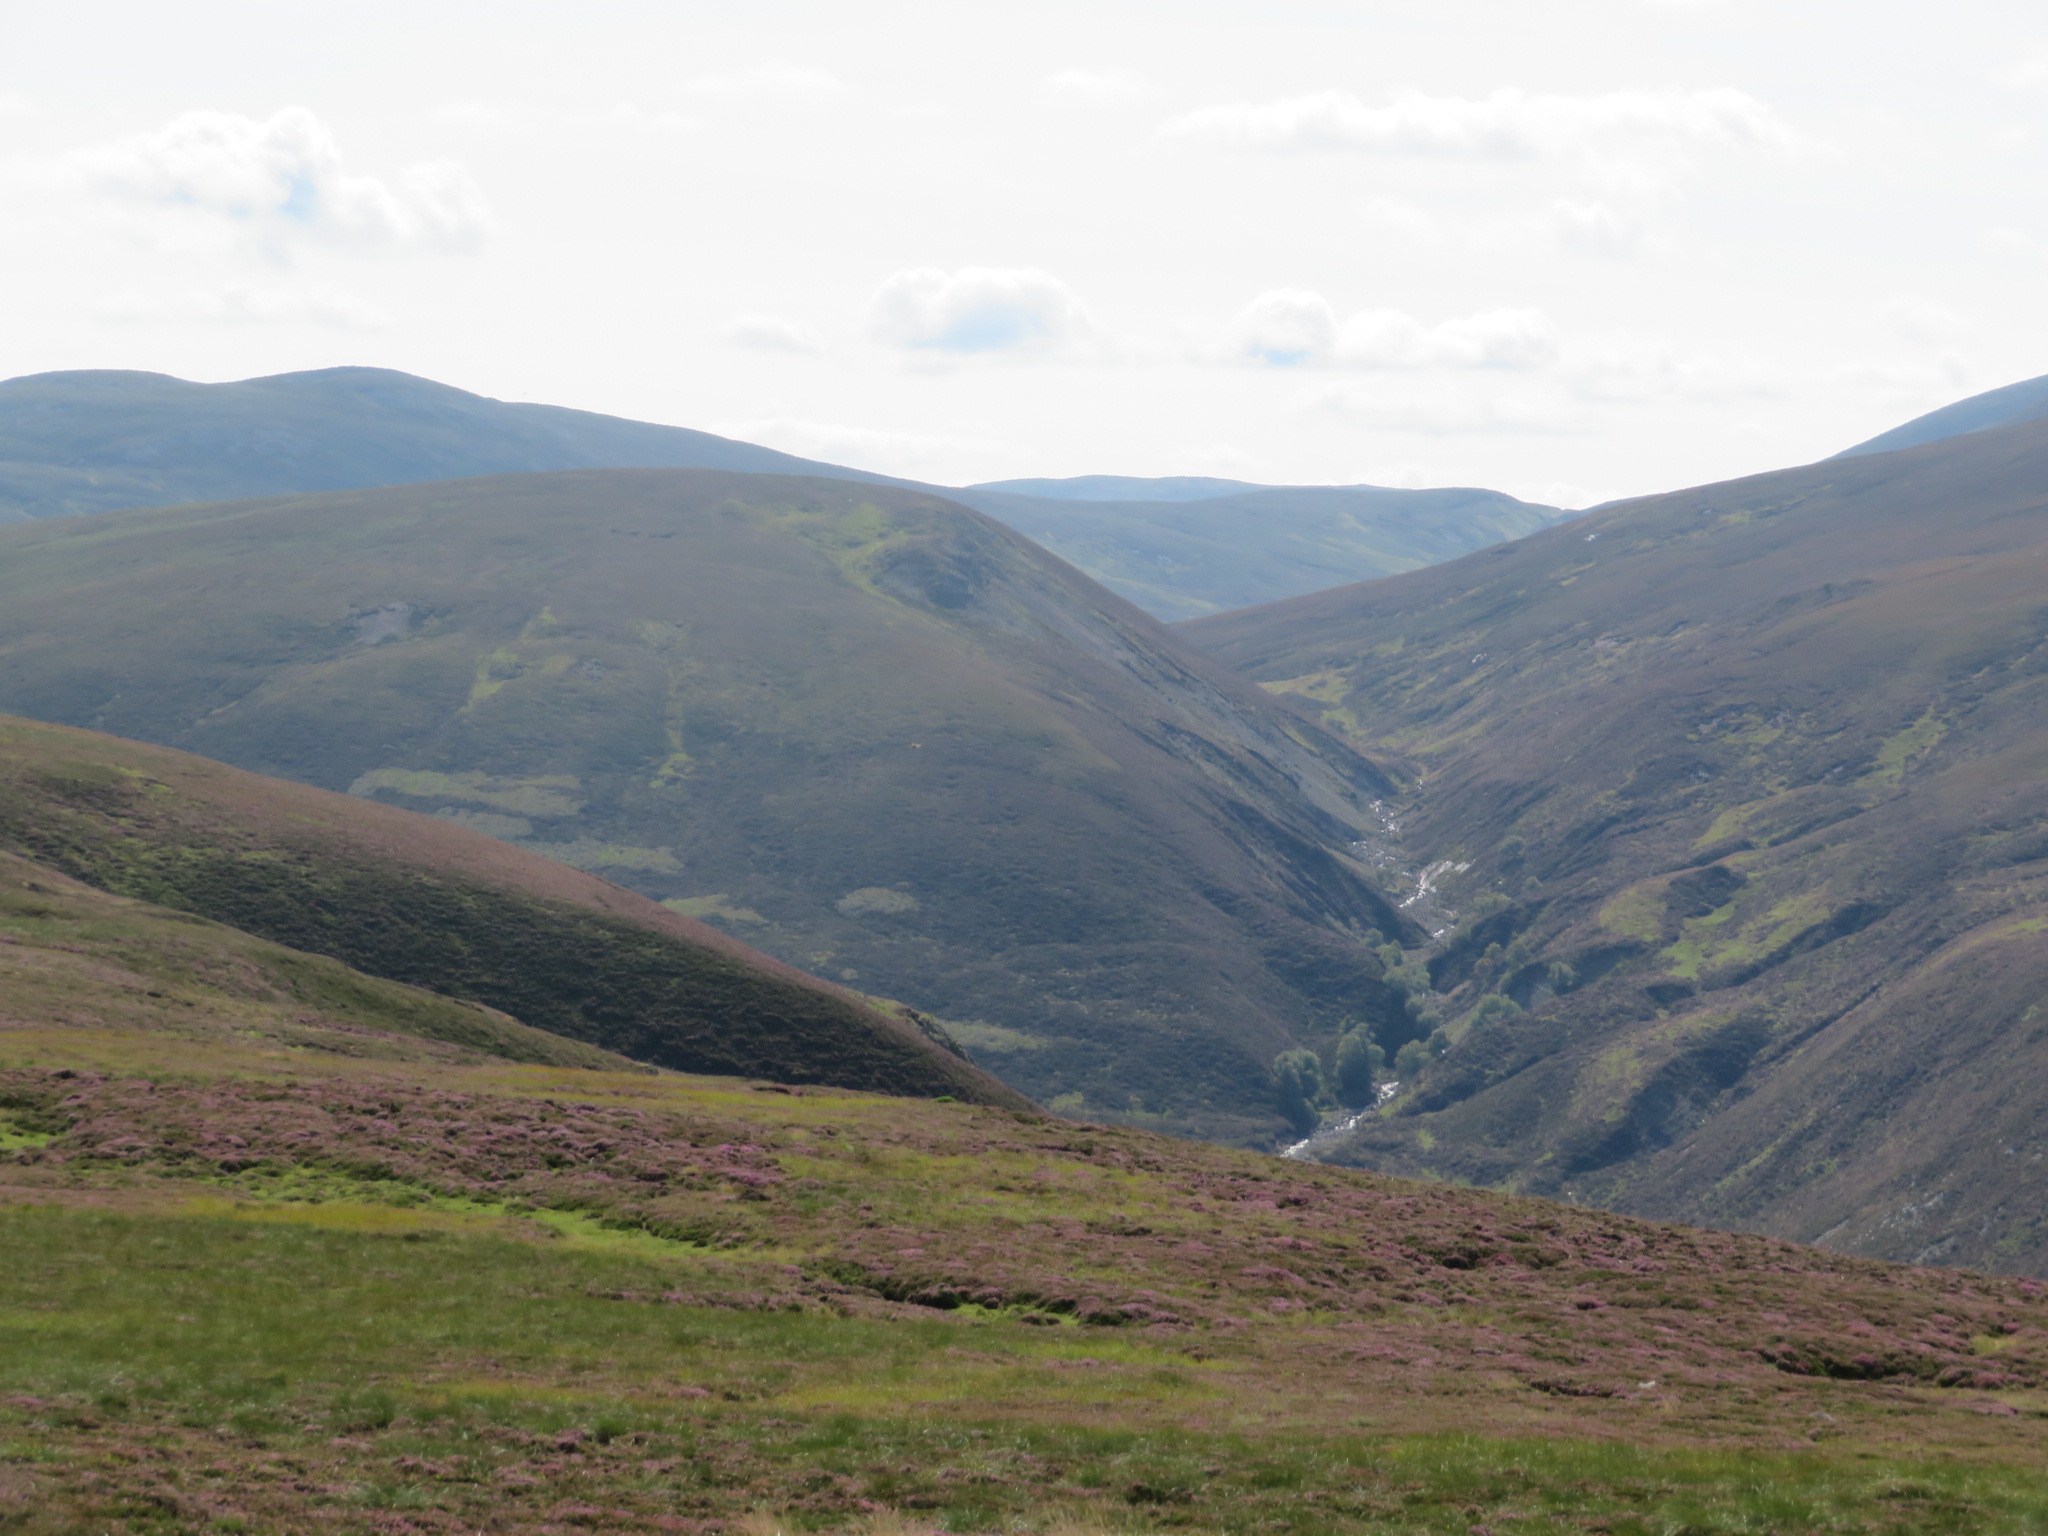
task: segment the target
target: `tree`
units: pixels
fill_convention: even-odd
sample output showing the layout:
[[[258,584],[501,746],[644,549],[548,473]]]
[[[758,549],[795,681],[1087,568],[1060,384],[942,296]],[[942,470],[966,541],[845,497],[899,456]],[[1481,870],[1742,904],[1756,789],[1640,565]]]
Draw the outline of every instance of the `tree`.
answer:
[[[1412,1079],[1430,1059],[1428,1047],[1420,1040],[1410,1040],[1401,1047],[1395,1056],[1394,1069],[1396,1077],[1401,1081],[1406,1082]]]
[[[1337,1048],[1335,1062],[1338,1099],[1349,1108],[1367,1107],[1374,1102],[1377,1080],[1385,1066],[1385,1051],[1371,1040],[1363,1029],[1355,1029],[1343,1037]]]
[[[1315,1129],[1320,1120],[1317,1105],[1326,1090],[1320,1061],[1314,1052],[1299,1049],[1282,1053],[1274,1059],[1271,1070],[1277,1106],[1280,1112],[1298,1132],[1307,1134]]]
[[[1472,1028],[1480,1028],[1498,1019],[1519,1015],[1523,1010],[1511,999],[1499,993],[1493,993],[1482,998],[1470,1017],[1469,1023]]]

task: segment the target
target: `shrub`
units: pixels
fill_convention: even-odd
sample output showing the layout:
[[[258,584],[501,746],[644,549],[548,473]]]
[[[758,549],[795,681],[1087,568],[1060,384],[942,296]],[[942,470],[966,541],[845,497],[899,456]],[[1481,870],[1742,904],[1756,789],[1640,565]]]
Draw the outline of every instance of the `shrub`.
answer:
[[[1488,917],[1514,904],[1509,898],[1497,892],[1488,891],[1473,900],[1464,913],[1461,926],[1470,929]]]

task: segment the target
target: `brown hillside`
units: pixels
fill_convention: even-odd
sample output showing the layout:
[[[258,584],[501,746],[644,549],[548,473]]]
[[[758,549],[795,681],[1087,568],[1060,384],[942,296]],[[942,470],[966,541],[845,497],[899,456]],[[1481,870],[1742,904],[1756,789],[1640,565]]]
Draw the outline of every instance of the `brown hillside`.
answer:
[[[1752,1227],[1866,1253],[2039,1272],[2048,1266],[2048,1201],[2040,1175],[2048,1120],[2048,901],[2048,426],[2032,423],[1632,502],[1445,566],[1184,626],[1186,637],[1370,742],[1410,754],[1420,786],[1399,813],[1407,851],[1464,921],[1431,964],[1455,1044],[1338,1155],[1706,1222]]]
[[[932,495],[886,487],[696,470],[611,470],[532,475],[48,521],[0,531],[0,708],[187,748],[244,767],[425,811],[597,872],[815,972],[958,1021],[966,1045],[1008,1082],[1049,1102],[1217,1135],[1262,1139],[1282,1130],[1265,1067],[1288,1047],[1329,1041],[1347,1016],[1402,1018],[1371,945],[1409,929],[1351,853],[1388,781],[1343,743],[1177,642],[1162,627],[1006,527]]]
[[[605,881],[442,820],[233,769],[184,753],[64,727],[0,718],[0,848],[112,893],[192,913],[309,954],[329,956],[370,975],[485,1005],[530,1026],[664,1067],[1015,1104],[1025,1101],[903,1020]]]

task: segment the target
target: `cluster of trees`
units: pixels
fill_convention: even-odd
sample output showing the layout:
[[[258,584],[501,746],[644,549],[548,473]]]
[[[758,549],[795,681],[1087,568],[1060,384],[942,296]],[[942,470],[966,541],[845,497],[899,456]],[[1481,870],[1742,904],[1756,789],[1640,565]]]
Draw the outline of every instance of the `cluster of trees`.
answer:
[[[1392,1026],[1400,1043],[1389,1062],[1387,1049],[1356,1019],[1346,1022],[1328,1067],[1316,1052],[1300,1048],[1280,1054],[1271,1067],[1277,1106],[1293,1126],[1304,1135],[1314,1130],[1326,1110],[1339,1106],[1356,1109],[1372,1105],[1383,1080],[1409,1081],[1431,1060],[1444,1054],[1450,1042],[1443,1027],[1442,1000],[1435,992],[1425,959],[1389,941],[1376,946],[1386,984],[1401,1002],[1409,1027]],[[1473,967],[1472,977],[1484,992],[1467,1018],[1467,1029],[1478,1029],[1522,1013],[1523,1007],[1500,989],[1527,967],[1533,955],[1525,939],[1515,938],[1508,945],[1490,944]],[[1575,987],[1577,979],[1570,966],[1554,962],[1530,989],[1530,1006]],[[1512,903],[1491,892],[1475,902],[1462,925],[1468,928]]]
[[[1326,1110],[1336,1107],[1363,1108],[1374,1104],[1380,1084],[1391,1074],[1394,1080],[1406,1080],[1448,1048],[1441,1011],[1425,958],[1381,937],[1374,947],[1381,964],[1383,981],[1403,1007],[1407,1025],[1393,1019],[1382,1028],[1390,1043],[1397,1041],[1390,1064],[1388,1050],[1361,1021],[1354,1018],[1345,1022],[1328,1067],[1317,1053],[1305,1049],[1282,1053],[1271,1066],[1277,1104],[1290,1123],[1304,1135],[1313,1130]]]
[[[1337,1042],[1332,1070],[1326,1071],[1321,1057],[1303,1048],[1278,1055],[1271,1068],[1278,1108],[1302,1135],[1314,1131],[1324,1111],[1333,1107],[1364,1108],[1374,1103],[1380,1083],[1389,1076],[1388,1056],[1363,1024],[1353,1020]],[[1424,1039],[1410,1038],[1397,1049],[1391,1063],[1392,1079],[1407,1080],[1448,1048],[1448,1038],[1440,1027]]]

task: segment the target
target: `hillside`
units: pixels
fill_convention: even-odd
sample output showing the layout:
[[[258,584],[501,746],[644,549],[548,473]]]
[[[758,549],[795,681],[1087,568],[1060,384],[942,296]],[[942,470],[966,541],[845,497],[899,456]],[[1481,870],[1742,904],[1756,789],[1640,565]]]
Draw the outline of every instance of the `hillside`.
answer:
[[[69,944],[13,937],[0,952],[6,1010],[17,1024],[61,1016],[112,1023],[168,995],[195,1029],[294,1033],[350,1027],[413,1034],[517,1059],[583,1066],[630,1059],[689,1070],[1018,1104],[1024,1101],[901,1019],[605,882],[451,824],[321,790],[260,778],[188,754],[0,716],[0,907],[89,936]]]
[[[12,1016],[0,1031],[1,1522],[21,1531],[277,1530],[562,1532],[953,1531],[1474,1531],[2025,1533],[2048,1519],[2039,1471],[2048,1411],[2048,1303],[2039,1284],[1877,1264],[1789,1245],[1298,1163],[1018,1111],[680,1076],[419,1056],[406,1036],[361,1029],[359,1055],[307,1041],[196,1032],[171,986],[114,1021]],[[93,926],[67,897],[33,919],[60,945]]]
[[[1153,481],[1099,475],[1068,481],[998,481],[945,494],[1012,526],[1156,617],[1172,620],[1198,617],[1425,566],[1537,530],[1568,514],[1489,491],[1465,489],[1416,490],[1361,486],[1252,486],[1236,482],[1184,478]]]
[[[569,1038],[530,1028],[492,1008],[352,970],[329,957],[292,950],[185,911],[116,896],[14,854],[0,852],[0,1030],[62,1039],[64,1031],[161,1034],[169,1040],[219,1042],[395,1061],[474,1062],[483,1057],[561,1067],[634,1071],[627,1059]]]
[[[2048,1272],[2048,1209],[2037,1173],[2048,1109],[2047,949],[2048,827],[2048,423],[2029,423],[1632,502],[1438,568],[1184,626],[1179,632],[1366,742],[1409,754],[1421,782],[1394,815],[1424,897],[1409,909],[1439,927],[1463,917],[1430,965],[1451,1047],[1334,1156],[1828,1243],[1847,1252]]]
[[[1839,459],[1888,452],[1994,428],[2048,417],[2048,376],[2008,385],[1961,400],[1914,419],[1835,455]]]
[[[1369,761],[1175,642],[1154,623],[1016,534],[935,496],[816,480],[656,469],[535,475],[38,523],[0,530],[0,708],[177,746],[252,769],[415,809],[602,874],[809,970],[944,1016],[982,1064],[1037,1099],[1229,1137],[1268,1138],[1284,1129],[1265,1068],[1298,1043],[1328,1044],[1351,1016],[1409,1027],[1373,946],[1415,934],[1352,855],[1389,783]]]
[[[0,381],[0,521],[280,494],[359,488],[514,472],[597,467],[696,467],[883,481],[889,478],[814,462],[715,435],[552,406],[498,401],[390,369],[344,367],[217,384],[195,383],[159,374],[111,370],[47,373]]]

